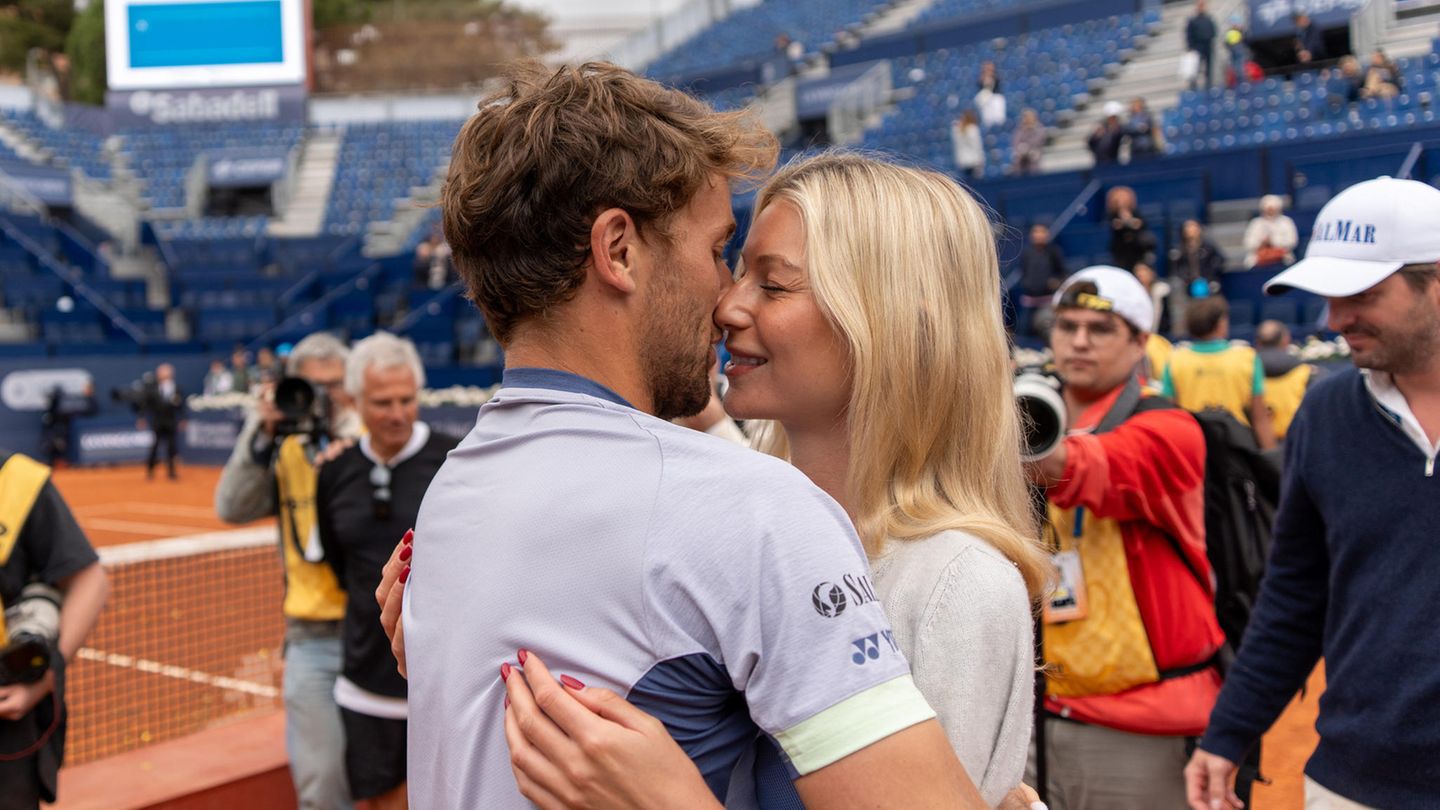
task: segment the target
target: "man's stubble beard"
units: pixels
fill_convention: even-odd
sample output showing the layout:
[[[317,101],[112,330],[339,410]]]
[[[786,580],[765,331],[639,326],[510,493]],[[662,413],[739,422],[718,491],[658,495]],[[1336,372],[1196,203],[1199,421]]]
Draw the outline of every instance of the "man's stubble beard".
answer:
[[[1440,349],[1440,314],[1422,298],[1416,304],[1404,320],[1403,332],[1377,335],[1372,331],[1368,333],[1378,340],[1366,358],[1354,357],[1356,367],[1403,375],[1426,368]]]
[[[708,403],[711,395],[709,380],[710,353],[707,344],[696,340],[695,330],[689,328],[707,316],[708,310],[700,314],[686,312],[687,299],[672,276],[657,291],[644,330],[641,361],[644,378],[651,394],[652,406],[657,417],[668,420],[693,416],[701,412]],[[709,333],[709,323],[703,326],[703,332]],[[702,345],[707,351],[691,350]]]

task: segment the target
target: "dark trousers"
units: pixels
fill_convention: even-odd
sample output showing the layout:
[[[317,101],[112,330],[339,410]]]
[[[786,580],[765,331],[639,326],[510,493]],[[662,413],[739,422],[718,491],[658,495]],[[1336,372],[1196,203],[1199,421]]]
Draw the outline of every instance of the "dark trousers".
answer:
[[[1190,83],[1191,90],[1198,88],[1199,81],[1203,78],[1206,90],[1211,89],[1213,85],[1213,44],[1209,47],[1203,48],[1196,51],[1199,56],[1199,68],[1195,77]]]
[[[159,449],[162,442],[166,444],[166,456],[168,475],[172,479],[177,477],[176,472],[175,461],[177,454],[177,436],[175,427],[154,429],[154,439],[149,454],[147,464],[147,476],[153,476],[154,471],[158,458]]]

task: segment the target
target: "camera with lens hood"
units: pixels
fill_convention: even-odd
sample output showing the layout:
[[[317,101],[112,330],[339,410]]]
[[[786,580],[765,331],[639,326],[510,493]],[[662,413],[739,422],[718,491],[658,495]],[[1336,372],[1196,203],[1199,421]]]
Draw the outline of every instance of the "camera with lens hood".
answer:
[[[4,630],[3,647],[0,647],[0,686],[38,682],[49,669],[57,649],[59,635],[62,595],[55,587],[39,582],[32,582],[22,589],[18,599],[4,610]]]
[[[1063,441],[1068,429],[1067,409],[1061,393],[1063,383],[1050,367],[1026,366],[1017,370],[1013,388],[1014,396],[1021,415],[1023,436],[1022,460],[1028,463],[1042,460],[1057,450]]]
[[[308,435],[317,442],[331,436],[331,411],[329,399],[323,387],[318,387],[301,377],[285,377],[278,382],[273,390],[274,404],[283,416],[274,431],[277,438],[293,435]]]

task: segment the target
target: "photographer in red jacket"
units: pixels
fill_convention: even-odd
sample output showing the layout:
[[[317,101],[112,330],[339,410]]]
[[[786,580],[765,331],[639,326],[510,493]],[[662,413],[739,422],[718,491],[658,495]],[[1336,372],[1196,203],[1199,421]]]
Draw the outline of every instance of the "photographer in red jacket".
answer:
[[[1205,439],[1194,417],[1143,387],[1137,374],[1153,322],[1153,303],[1134,275],[1114,267],[1090,267],[1068,278],[1056,294],[1051,344],[1071,431],[1054,453],[1030,465],[1032,480],[1047,488],[1048,533],[1060,586],[1044,606],[1043,644],[1047,678],[1043,720],[1036,725],[1037,749],[1027,783],[1043,774],[1051,809],[1180,807],[1185,805],[1184,768],[1191,739],[1203,732],[1221,682],[1213,661],[1224,640],[1213,609],[1213,580],[1205,548],[1203,501]]]

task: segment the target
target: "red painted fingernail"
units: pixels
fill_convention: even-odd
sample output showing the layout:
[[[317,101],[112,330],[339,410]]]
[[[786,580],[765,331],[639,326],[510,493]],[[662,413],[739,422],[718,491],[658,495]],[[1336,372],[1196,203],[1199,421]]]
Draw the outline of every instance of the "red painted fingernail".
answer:
[[[529,655],[528,651],[522,648],[523,649],[518,650],[518,659],[521,665],[525,664]]]
[[[407,581],[410,573],[410,567],[407,565],[401,572],[399,576],[399,582],[403,584]]]
[[[574,690],[581,690],[585,688],[585,684],[582,682],[568,675],[561,675],[560,679],[563,685]]]
[[[507,662],[503,662],[500,668],[500,673],[502,681],[507,681],[511,673],[511,665]]]
[[[399,560],[403,561],[407,561],[411,558],[413,551],[413,546],[405,545],[401,550],[399,554]]]
[[[402,538],[402,544],[408,545],[412,543],[414,535],[414,528],[407,530],[407,531]]]

